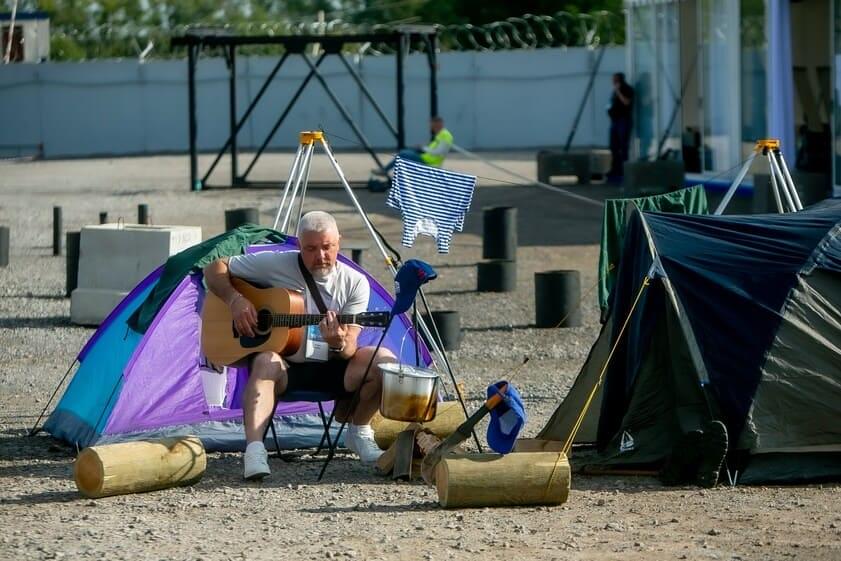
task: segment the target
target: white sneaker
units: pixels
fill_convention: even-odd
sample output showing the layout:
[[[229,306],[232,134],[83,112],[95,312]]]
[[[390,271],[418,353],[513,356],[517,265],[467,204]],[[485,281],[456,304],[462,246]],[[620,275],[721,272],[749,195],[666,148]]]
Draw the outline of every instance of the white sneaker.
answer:
[[[382,455],[383,451],[379,448],[374,439],[374,432],[370,425],[357,425],[349,424],[345,444],[351,451],[357,454],[362,462],[366,464],[373,464]]]
[[[262,442],[252,442],[247,445],[244,457],[244,479],[249,480],[260,480],[270,475],[271,472],[268,463],[268,453]]]

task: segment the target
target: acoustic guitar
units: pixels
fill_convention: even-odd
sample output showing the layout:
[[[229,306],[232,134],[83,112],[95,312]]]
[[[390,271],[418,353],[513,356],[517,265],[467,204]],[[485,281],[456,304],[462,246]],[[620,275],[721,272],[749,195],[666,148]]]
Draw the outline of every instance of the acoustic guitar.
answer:
[[[303,336],[303,327],[320,323],[325,316],[321,314],[305,314],[305,299],[302,293],[282,288],[258,288],[244,280],[233,278],[233,287],[255,306],[258,318],[254,338],[238,332],[235,327],[229,306],[211,291],[206,293],[202,311],[202,324],[201,345],[203,353],[213,365],[231,365],[253,353],[265,351],[274,351],[284,356],[294,354],[300,346]],[[390,313],[386,312],[366,312],[358,314],[340,314],[336,317],[341,324],[354,324],[370,327],[384,327],[388,325]]]

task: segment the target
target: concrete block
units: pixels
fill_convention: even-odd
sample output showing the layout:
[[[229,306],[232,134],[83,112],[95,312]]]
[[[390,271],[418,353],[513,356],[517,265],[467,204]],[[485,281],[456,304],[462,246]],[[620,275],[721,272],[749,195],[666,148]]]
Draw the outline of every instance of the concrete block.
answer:
[[[130,292],[116,290],[76,288],[71,295],[71,322],[80,325],[99,325],[122,300]]]
[[[173,255],[202,241],[201,227],[103,224],[86,226],[81,231],[77,285],[71,296],[71,322],[89,325],[101,322],[121,298],[151,272]]]
[[[682,161],[676,160],[658,160],[656,161],[629,161],[624,163],[623,192],[623,197],[638,197],[664,193],[684,187],[684,165]]]
[[[576,176],[579,184],[586,184],[590,183],[591,173],[590,174],[591,157],[589,153],[555,151],[551,150],[541,150],[537,156],[537,169],[538,181],[549,184],[553,176]]]

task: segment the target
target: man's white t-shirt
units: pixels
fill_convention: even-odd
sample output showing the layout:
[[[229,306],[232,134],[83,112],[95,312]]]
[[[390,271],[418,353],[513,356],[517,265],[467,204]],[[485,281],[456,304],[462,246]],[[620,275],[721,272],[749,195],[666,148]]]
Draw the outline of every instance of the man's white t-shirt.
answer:
[[[250,254],[229,257],[229,270],[231,275],[258,285],[291,289],[305,293],[306,312],[310,314],[320,314],[317,306],[308,292],[306,284],[298,264],[299,251],[266,251]],[[313,277],[327,309],[342,314],[357,314],[367,311],[370,289],[366,276],[343,263],[337,261],[333,271],[323,278]],[[293,362],[305,362],[305,343],[296,353],[286,358]]]

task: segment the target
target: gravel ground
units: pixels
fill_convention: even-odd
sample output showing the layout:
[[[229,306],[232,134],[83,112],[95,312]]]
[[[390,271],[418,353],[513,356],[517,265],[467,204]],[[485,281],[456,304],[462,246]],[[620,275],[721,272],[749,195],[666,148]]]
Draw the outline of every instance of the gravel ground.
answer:
[[[457,559],[468,558],[601,559],[840,559],[841,555],[841,489],[838,485],[766,488],[663,488],[655,479],[574,476],[568,504],[555,508],[479,509],[452,511],[439,509],[434,491],[420,484],[396,484],[378,477],[349,457],[339,456],[320,485],[315,483],[318,463],[272,461],[273,476],[261,484],[242,483],[240,454],[210,454],[206,476],[193,487],[91,501],[79,497],[72,480],[74,450],[46,436],[24,437],[78,350],[94,331],[69,324],[69,302],[64,296],[64,258],[51,256],[52,205],[62,205],[66,230],[97,221],[100,210],[131,221],[138,203],[149,203],[153,223],[199,225],[207,238],[223,230],[223,209],[258,206],[263,224],[272,222],[277,193],[263,190],[187,192],[186,157],[135,158],[0,164],[0,223],[12,229],[11,266],[0,270],[0,527],[0,559]],[[544,191],[483,179],[463,234],[456,235],[451,255],[438,256],[429,240],[402,255],[426,259],[438,268],[440,277],[427,288],[433,308],[460,310],[465,339],[450,359],[477,407],[484,385],[509,374],[525,355],[532,360],[512,378],[524,394],[530,418],[524,436],[535,435],[565,394],[599,331],[594,292],[584,299],[582,328],[546,330],[534,328],[533,272],[560,268],[581,270],[584,291],[594,285],[601,211]],[[499,204],[519,208],[518,288],[511,294],[476,293],[476,263],[481,260],[481,209]],[[366,232],[340,190],[312,190],[307,207],[334,211],[347,238],[362,239]],[[360,190],[359,197],[380,230],[393,242],[399,240],[400,220],[383,204],[384,196]],[[522,173],[533,174],[533,155],[509,154],[497,161]],[[360,154],[340,156],[351,177],[364,178],[368,163]],[[498,179],[499,172],[455,158],[463,170]],[[272,154],[263,173],[287,169],[289,155]],[[369,270],[391,287],[370,251],[365,256]],[[574,189],[599,199],[610,190],[597,186]]]

